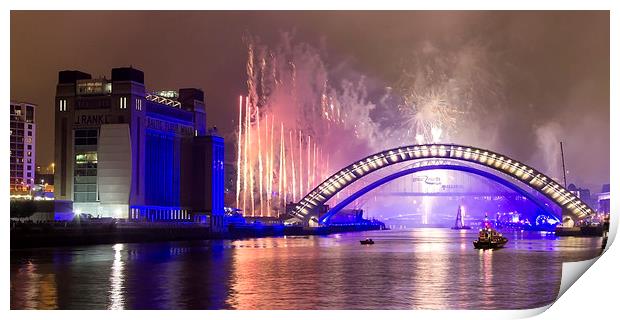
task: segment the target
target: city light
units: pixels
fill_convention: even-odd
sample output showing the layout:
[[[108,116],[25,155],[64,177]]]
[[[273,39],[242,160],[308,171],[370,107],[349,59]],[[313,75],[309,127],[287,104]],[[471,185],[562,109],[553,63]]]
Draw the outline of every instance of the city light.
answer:
[[[11,10],[10,30],[10,174],[10,309],[213,310],[395,309],[400,310],[545,310],[566,288],[564,261],[594,261],[607,251],[611,218],[609,135],[609,10],[577,11],[314,11],[51,11]]]

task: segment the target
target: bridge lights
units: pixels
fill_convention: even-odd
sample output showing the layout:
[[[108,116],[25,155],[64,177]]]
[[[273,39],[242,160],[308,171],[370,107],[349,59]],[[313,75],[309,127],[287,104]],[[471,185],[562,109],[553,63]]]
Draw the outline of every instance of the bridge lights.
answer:
[[[435,146],[431,146],[430,151],[431,156],[437,156],[438,152],[437,151],[437,147]]]
[[[473,154],[472,152],[472,159],[476,161],[479,159],[480,154],[480,150],[476,149],[474,152]]]
[[[417,147],[415,147],[414,150],[414,154],[415,158],[419,158],[421,155],[420,149]]]
[[[439,149],[439,155],[443,157],[445,157],[447,155],[447,151],[444,145],[441,145]]]
[[[495,163],[495,167],[498,168],[502,165],[503,165],[504,161],[504,157],[500,156],[499,159],[497,159]]]
[[[406,150],[407,156],[408,154],[408,159],[410,159],[414,157],[414,148],[410,147],[407,147]]]
[[[454,158],[480,164],[511,176],[520,181],[531,186],[565,209],[571,211],[579,217],[587,216],[592,210],[571,193],[567,191],[553,180],[525,165],[513,160],[491,152],[464,146],[431,144],[408,146],[390,150],[370,156],[338,172],[320,185],[300,201],[301,206],[295,208],[295,214],[303,217],[302,209],[313,211],[315,207],[324,203],[346,186],[369,173],[389,165],[405,161],[418,159],[425,157],[444,158],[438,160],[432,159],[416,162],[411,165],[414,168],[445,163],[447,158]]]
[[[377,167],[381,167],[385,164],[384,163],[390,164],[389,163],[386,156],[382,154],[380,157],[376,156],[374,157],[374,161]]]
[[[464,159],[468,160],[470,159],[472,155],[471,152],[471,148],[467,148],[464,153]]]
[[[504,172],[508,172],[509,167],[510,169],[511,163],[511,159],[507,159],[503,164],[501,168]]]
[[[341,188],[342,186],[339,181],[340,180],[335,180],[334,179],[333,184],[336,188]]]
[[[390,160],[393,162],[397,162],[398,160],[398,158],[396,154],[392,151],[390,151],[389,154]],[[400,148],[399,151],[400,153]]]
[[[399,148],[398,151],[398,155],[400,156],[401,160],[406,160],[407,156],[406,158],[406,154],[405,151]]]
[[[508,171],[512,174],[514,174],[517,169],[519,169],[519,163],[515,161],[516,162],[512,163],[508,169]]]
[[[485,163],[487,160],[488,156],[488,152],[484,152],[480,158],[479,159],[480,162]]]
[[[455,153],[455,157],[460,158],[464,157],[463,156],[463,151],[462,147],[458,147]]]

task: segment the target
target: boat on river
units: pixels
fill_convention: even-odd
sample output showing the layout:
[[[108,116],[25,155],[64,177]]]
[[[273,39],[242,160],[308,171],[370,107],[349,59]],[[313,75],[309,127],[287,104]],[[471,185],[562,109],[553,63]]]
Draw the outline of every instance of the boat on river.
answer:
[[[369,245],[374,244],[374,241],[372,239],[368,238],[365,239],[360,241],[361,244],[364,245]]]
[[[500,233],[493,229],[489,227],[484,227],[486,228],[480,230],[478,239],[473,241],[473,244],[476,249],[498,249],[503,247],[509,240]]]

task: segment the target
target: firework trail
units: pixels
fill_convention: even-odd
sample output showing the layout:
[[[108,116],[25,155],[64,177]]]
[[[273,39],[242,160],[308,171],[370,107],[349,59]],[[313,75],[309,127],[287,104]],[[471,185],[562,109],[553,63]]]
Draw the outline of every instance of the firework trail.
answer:
[[[239,107],[238,130],[237,153],[237,168],[241,168],[241,151],[242,141],[241,143],[242,135],[242,102],[243,98],[241,95],[239,98]],[[241,170],[237,169],[236,190],[236,205],[238,209],[240,207],[240,203],[241,179],[242,173],[241,175]]]
[[[273,217],[283,212],[286,203],[297,201],[336,170],[363,156],[388,148],[406,144],[467,140],[480,142],[485,133],[479,126],[471,125],[473,111],[483,106],[501,106],[503,102],[494,74],[485,69],[485,50],[477,45],[466,46],[460,51],[444,52],[430,45],[414,52],[403,68],[402,77],[378,104],[370,102],[364,77],[354,80],[348,79],[332,80],[320,51],[305,43],[294,43],[290,34],[285,33],[275,46],[264,45],[256,38],[246,37],[248,56],[246,67],[248,89],[244,115],[240,107],[239,119],[237,155],[238,172],[237,183],[237,204],[246,216],[260,216]],[[279,123],[280,137],[274,139],[274,131]]]

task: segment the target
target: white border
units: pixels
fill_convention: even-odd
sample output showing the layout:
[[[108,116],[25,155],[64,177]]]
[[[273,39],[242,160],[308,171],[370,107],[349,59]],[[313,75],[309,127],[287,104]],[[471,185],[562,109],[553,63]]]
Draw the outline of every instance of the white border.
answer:
[[[131,10],[280,10],[287,9],[376,10],[407,9],[424,10],[439,9],[462,10],[504,10],[508,9],[527,10],[611,10],[611,88],[617,88],[619,69],[614,57],[618,57],[618,15],[619,1],[582,1],[568,0],[558,1],[524,0],[511,2],[491,0],[469,1],[454,0],[444,1],[410,1],[404,2],[391,0],[360,2],[343,2],[320,0],[304,3],[297,1],[282,2],[269,0],[257,1],[232,0],[216,2],[199,2],[184,0],[167,1],[153,0],[148,2],[109,0],[104,2],[59,0],[55,1],[5,1],[0,4],[2,8],[2,27],[1,40],[7,49],[9,44],[10,10],[90,10],[94,9]],[[215,316],[219,319],[256,318],[283,319],[314,319],[318,317],[330,317],[341,316],[371,319],[382,317],[463,318],[477,318],[481,316],[493,318],[511,318],[532,316],[547,308],[540,308],[526,311],[323,311],[178,311],[127,311],[123,312],[101,311],[33,311],[12,311],[5,315],[4,319],[31,318],[65,319],[73,317],[103,319],[111,316],[123,318],[143,316],[155,319],[166,319],[176,315],[186,318],[202,318]],[[618,249],[612,246],[586,273],[541,317],[549,319],[586,317],[590,318],[613,314],[617,302],[619,259]],[[5,313],[9,311],[9,259],[8,250],[9,232],[2,232],[6,252],[2,257],[3,280],[5,289],[2,293]],[[611,123],[618,121],[618,91],[611,90]],[[5,71],[2,89],[4,101],[10,100],[10,74]],[[6,71],[10,66],[10,50],[4,49],[2,53]],[[618,137],[620,133],[617,126],[611,126],[611,137]],[[612,167],[610,180],[618,181],[618,171]],[[0,194],[8,194],[8,184],[0,184]],[[612,216],[612,238],[617,230],[617,220]],[[616,150],[611,149],[611,163],[618,159]],[[4,213],[8,215],[8,197],[2,199],[5,209]],[[619,212],[616,198],[612,202],[612,212]],[[8,150],[8,138],[2,140],[2,150]],[[8,157],[0,160],[8,169]],[[617,193],[618,185],[612,183],[613,194]],[[7,113],[1,127],[8,126]],[[7,178],[8,172],[5,168],[1,174]]]

